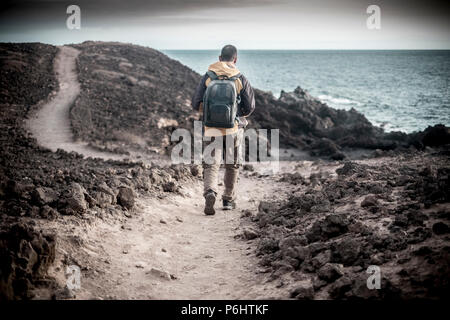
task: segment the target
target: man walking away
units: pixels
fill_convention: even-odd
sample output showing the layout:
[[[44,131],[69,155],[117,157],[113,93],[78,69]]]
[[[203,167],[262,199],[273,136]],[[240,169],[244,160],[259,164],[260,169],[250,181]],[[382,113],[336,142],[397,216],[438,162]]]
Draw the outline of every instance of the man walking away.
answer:
[[[235,208],[236,188],[239,172],[239,164],[238,157],[243,128],[246,124],[245,117],[249,116],[255,109],[254,92],[248,81],[236,67],[237,57],[237,49],[232,45],[226,45],[221,51],[218,62],[211,64],[198,85],[192,99],[192,106],[194,110],[203,112],[203,135],[212,139],[204,145],[206,146],[218,139],[222,139],[225,147],[220,150],[214,149],[212,163],[203,162],[203,172],[205,205],[204,214],[209,215],[215,215],[214,207],[218,191],[218,176],[221,160],[225,158],[225,169],[224,184],[225,188],[222,198],[224,211]],[[227,140],[233,142],[228,147]],[[232,161],[227,160],[233,155]]]

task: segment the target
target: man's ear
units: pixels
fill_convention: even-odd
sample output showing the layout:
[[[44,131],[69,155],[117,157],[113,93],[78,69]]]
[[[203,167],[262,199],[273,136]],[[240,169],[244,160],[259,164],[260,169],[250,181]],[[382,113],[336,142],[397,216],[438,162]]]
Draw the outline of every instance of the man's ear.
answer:
[[[233,62],[235,65],[237,61],[237,57],[235,57]]]
[[[219,61],[222,61],[222,57],[220,55],[219,57]]]

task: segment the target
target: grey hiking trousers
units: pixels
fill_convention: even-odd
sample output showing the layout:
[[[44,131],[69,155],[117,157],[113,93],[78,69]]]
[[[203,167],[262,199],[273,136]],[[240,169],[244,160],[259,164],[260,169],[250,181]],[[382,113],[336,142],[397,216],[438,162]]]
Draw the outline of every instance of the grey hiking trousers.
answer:
[[[243,129],[240,128],[236,133],[224,136],[215,137],[211,137],[211,141],[203,141],[203,148],[204,152],[203,165],[204,195],[211,191],[218,195],[218,178],[220,166],[223,162],[225,168],[224,183],[225,188],[222,197],[223,200],[235,201],[236,195],[236,189],[239,173],[239,168],[242,162],[241,159],[241,150],[243,133]]]

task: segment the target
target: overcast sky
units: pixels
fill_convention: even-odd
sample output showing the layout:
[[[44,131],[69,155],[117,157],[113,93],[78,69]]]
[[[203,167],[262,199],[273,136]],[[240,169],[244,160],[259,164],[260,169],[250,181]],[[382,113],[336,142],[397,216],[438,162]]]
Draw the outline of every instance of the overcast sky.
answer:
[[[239,49],[450,49],[450,10],[449,1],[428,0],[424,1],[412,0],[407,1],[393,0],[316,0],[312,1],[294,0],[172,0],[156,1],[152,0],[66,1],[53,0],[35,1],[2,1],[0,16],[0,42],[26,42],[35,41],[53,44],[77,43],[87,40],[120,41],[144,45],[160,49],[216,49],[227,43],[235,44]],[[66,7],[71,4],[77,4],[81,9],[81,30],[69,30],[66,26]],[[381,7],[381,30],[369,30],[366,26],[367,15],[366,10],[371,3]]]

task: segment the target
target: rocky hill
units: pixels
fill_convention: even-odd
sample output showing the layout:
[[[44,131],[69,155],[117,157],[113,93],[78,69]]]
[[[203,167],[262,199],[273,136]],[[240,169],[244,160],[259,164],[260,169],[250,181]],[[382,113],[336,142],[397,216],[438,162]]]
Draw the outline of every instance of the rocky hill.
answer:
[[[99,148],[125,153],[127,148],[161,152],[170,145],[170,134],[176,127],[189,127],[194,119],[191,111],[190,102],[191,94],[194,90],[199,76],[194,72],[180,63],[169,58],[161,52],[145,47],[115,43],[86,42],[75,47],[81,50],[78,60],[79,79],[81,84],[81,94],[72,109],[71,116],[73,130],[77,138],[86,141]]]
[[[156,50],[139,46],[116,43],[87,42],[74,46],[81,51],[78,61],[79,76],[82,88],[82,92],[72,109],[71,117],[73,129],[77,137],[99,148],[127,153],[128,148],[163,153],[167,151],[170,145],[170,134],[177,127],[192,129],[194,120],[200,117],[191,110],[190,99],[201,76],[196,72]],[[353,109],[349,111],[333,109],[311,96],[304,90],[299,87],[292,92],[282,92],[280,98],[276,99],[272,94],[255,89],[256,110],[249,119],[250,126],[255,128],[280,129],[280,143],[284,146],[304,149],[317,156],[338,159],[345,159],[345,150],[355,148],[390,150],[411,145],[422,148],[421,137],[399,133],[384,133],[382,129],[374,126],[360,113]],[[450,142],[448,130],[442,133],[446,144]]]

